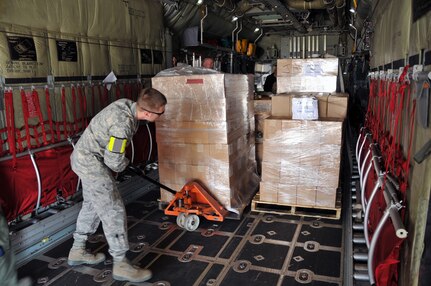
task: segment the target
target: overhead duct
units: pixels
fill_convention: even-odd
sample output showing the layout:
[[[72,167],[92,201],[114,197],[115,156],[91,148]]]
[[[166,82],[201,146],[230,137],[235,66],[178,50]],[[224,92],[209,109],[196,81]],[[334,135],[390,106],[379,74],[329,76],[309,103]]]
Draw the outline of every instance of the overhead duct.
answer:
[[[323,0],[324,4],[329,15],[329,17],[331,21],[332,22],[334,27],[337,26],[337,11],[335,5],[335,0]]]
[[[345,0],[313,0],[309,1],[299,0],[285,0],[286,5],[289,7],[300,10],[326,9],[329,15],[330,19],[334,26],[339,25],[344,23],[345,12],[344,11],[346,5]]]
[[[364,21],[368,19],[371,15],[374,7],[376,3],[375,2],[374,0],[363,0],[358,3],[358,6],[356,10],[357,16],[355,25],[358,30],[359,34],[362,30]]]
[[[336,5],[338,20],[338,27],[343,28],[345,25],[345,12],[346,4],[345,0],[340,0],[342,1],[337,1]]]
[[[364,20],[370,15],[373,8],[373,0],[363,0],[359,2],[359,3],[356,11],[358,16],[363,20]]]
[[[306,31],[305,27],[299,22],[293,14],[284,4],[277,0],[264,0],[264,2],[265,2],[269,5],[282,16],[284,20],[289,21],[291,21],[295,29],[302,33],[305,33]]]
[[[180,36],[186,28],[201,25],[201,11],[202,7],[195,5],[195,1],[187,1],[180,1],[177,6],[165,4],[165,25],[171,29],[176,35]],[[203,24],[203,33],[209,35],[219,37],[228,37],[235,26],[230,20],[234,14],[231,10],[227,10],[228,6],[222,7],[214,2],[212,6],[208,5],[208,10],[207,15]],[[255,25],[244,21],[244,25],[241,36],[250,40],[254,40],[258,35],[254,33]],[[214,8],[218,8],[216,13],[214,12]],[[232,3],[228,0],[226,0],[226,3]],[[246,8],[241,5],[242,9]]]

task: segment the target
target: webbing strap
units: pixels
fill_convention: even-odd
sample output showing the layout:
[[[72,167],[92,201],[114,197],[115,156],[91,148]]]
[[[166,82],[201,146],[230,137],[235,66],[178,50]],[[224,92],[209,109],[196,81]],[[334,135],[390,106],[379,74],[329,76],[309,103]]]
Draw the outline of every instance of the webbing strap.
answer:
[[[74,85],[71,86],[72,100],[72,109],[73,121],[73,125],[75,133],[76,134],[79,132],[77,118],[76,101],[76,89]]]
[[[104,104],[103,94],[101,89],[101,85],[99,83],[98,87],[98,91],[99,99],[100,108],[99,112],[105,105]]]
[[[95,108],[95,88],[93,84],[92,83],[91,90],[91,94],[92,110],[92,115],[93,117],[96,113]]]
[[[106,85],[104,85],[103,88],[104,89],[103,92],[103,101],[104,103],[103,108],[106,107],[109,103],[108,92],[109,94],[108,88],[107,90]]]
[[[87,107],[86,102],[85,91],[81,85],[78,85],[78,95],[80,108],[81,116],[81,130],[85,129],[87,125],[87,115],[86,117],[87,111]]]
[[[66,99],[65,88],[63,85],[61,88],[61,96],[62,110],[63,128],[63,132],[64,138],[65,140],[68,136],[67,125],[67,116]]]
[[[40,105],[39,96],[38,92],[34,89],[33,88],[32,94],[33,102],[36,108],[37,114],[39,119],[39,123],[41,127],[42,136],[44,144],[48,144],[47,140],[46,131],[45,129],[43,117]],[[37,134],[37,128],[35,125],[35,134]]]
[[[368,103],[367,110],[365,125],[369,130],[372,130],[373,122],[374,122],[373,107],[374,102],[376,98],[377,81],[373,79],[371,79],[370,82],[370,86],[369,99]]]
[[[49,89],[46,85],[45,90],[46,108],[47,108],[48,122],[50,128],[51,138],[51,143],[53,143],[55,141],[53,124],[52,115],[52,110],[50,102],[50,96]]]
[[[20,91],[21,98],[23,115],[24,119],[25,129],[26,134],[27,148],[30,149],[31,149],[31,141],[29,127],[28,122],[29,116],[29,112],[27,102],[27,97],[24,89],[22,87]]]
[[[16,164],[16,146],[15,127],[14,116],[13,95],[12,90],[6,90],[5,94],[5,101],[6,121],[7,135],[7,140],[9,148],[9,151],[13,158],[13,165],[15,168]]]

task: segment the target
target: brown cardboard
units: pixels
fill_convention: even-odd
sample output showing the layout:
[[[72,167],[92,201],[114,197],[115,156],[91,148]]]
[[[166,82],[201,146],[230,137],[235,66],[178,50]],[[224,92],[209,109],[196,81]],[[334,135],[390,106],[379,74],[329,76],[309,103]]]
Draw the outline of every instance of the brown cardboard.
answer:
[[[336,189],[328,187],[318,187],[316,191],[316,201],[315,206],[318,207],[322,207],[335,208],[336,206]]]
[[[314,92],[312,93],[281,93],[276,96],[272,97],[272,116],[277,116],[281,117],[292,118],[292,97],[297,96],[304,96],[304,95],[317,97],[318,101],[319,119],[322,120],[341,120],[345,118],[347,113],[348,93],[330,93]]]
[[[348,95],[347,93],[333,93],[331,94],[327,94],[318,96],[319,104],[319,112],[321,118],[336,119],[344,119],[347,113]]]
[[[277,93],[290,92],[335,92],[336,90],[338,70],[338,58],[317,58],[315,59],[279,59],[277,62]]]
[[[277,77],[307,76],[312,76],[317,77],[326,75],[337,76],[338,74],[338,58],[310,58],[306,59],[277,59]]]
[[[282,93],[297,93],[301,92],[305,93],[316,92],[321,92],[332,93],[336,92],[337,84],[337,76],[321,76],[317,77],[311,76],[297,76],[295,75],[290,77],[277,77],[277,94]]]
[[[254,110],[255,114],[266,114],[270,115],[271,114],[272,104],[272,99],[270,98],[265,98],[261,99],[256,99],[253,101],[254,105]]]
[[[295,185],[279,184],[278,195],[278,203],[290,205],[296,205],[297,203],[297,188]]]
[[[278,184],[275,184],[271,183],[261,182],[260,184],[259,193],[259,197],[260,201],[269,202],[278,202]]]
[[[271,115],[273,116],[291,118],[292,116],[292,96],[290,96],[286,94],[279,94],[273,97],[272,98],[272,106]]]
[[[280,180],[280,164],[278,163],[262,162],[262,182],[271,182],[278,183]]]
[[[318,186],[327,187],[331,187],[329,188],[336,189],[339,185],[339,168],[333,168],[319,167],[319,181]]]
[[[316,203],[316,187],[303,186],[299,185],[298,187],[297,185],[297,205],[304,206],[309,206],[314,207]]]

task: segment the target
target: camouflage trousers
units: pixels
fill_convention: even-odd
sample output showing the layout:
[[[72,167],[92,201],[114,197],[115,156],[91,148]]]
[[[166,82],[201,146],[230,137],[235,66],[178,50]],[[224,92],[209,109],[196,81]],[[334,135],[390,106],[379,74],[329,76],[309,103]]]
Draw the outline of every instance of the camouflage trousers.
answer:
[[[0,246],[3,250],[0,254],[0,279],[1,277],[0,285],[13,286],[17,285],[17,274],[15,266],[15,258],[13,250],[11,249],[9,235],[9,230],[6,219],[2,213],[0,208]]]
[[[115,180],[107,168],[101,172],[100,176],[91,178],[81,177],[83,197],[82,208],[77,218],[76,230],[73,235],[74,240],[73,248],[80,248],[85,247],[85,243],[89,235],[95,233],[101,221],[107,242],[109,246],[109,252],[115,260],[122,260],[129,248],[127,233],[127,224],[126,213],[123,201],[117,187]]]

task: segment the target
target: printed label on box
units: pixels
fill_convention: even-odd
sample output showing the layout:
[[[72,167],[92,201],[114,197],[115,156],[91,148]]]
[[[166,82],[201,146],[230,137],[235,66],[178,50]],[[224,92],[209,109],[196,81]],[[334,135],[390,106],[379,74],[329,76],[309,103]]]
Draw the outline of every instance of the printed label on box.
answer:
[[[301,120],[317,120],[319,116],[318,113],[318,102],[317,98],[313,97],[296,97],[292,98],[292,119]]]

